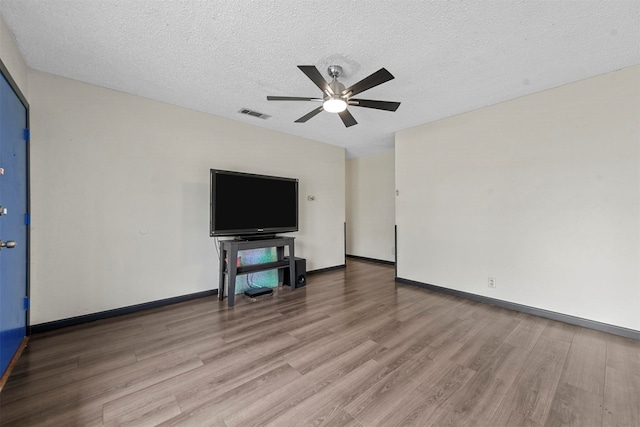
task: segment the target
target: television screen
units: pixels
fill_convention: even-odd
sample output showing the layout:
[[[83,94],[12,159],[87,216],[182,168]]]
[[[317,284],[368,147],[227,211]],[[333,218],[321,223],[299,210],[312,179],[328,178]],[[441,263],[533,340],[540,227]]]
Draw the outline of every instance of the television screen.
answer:
[[[298,179],[287,178],[211,169],[210,236],[234,236],[267,235],[278,233],[298,231]]]

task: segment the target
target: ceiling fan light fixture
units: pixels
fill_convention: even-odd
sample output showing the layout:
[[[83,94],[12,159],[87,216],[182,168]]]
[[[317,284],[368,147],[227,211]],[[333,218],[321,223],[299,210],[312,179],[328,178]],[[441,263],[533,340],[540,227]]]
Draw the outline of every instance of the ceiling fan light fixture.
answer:
[[[339,97],[329,97],[324,101],[323,105],[323,109],[328,112],[333,113],[339,113],[345,111],[347,107],[347,102],[343,99]]]

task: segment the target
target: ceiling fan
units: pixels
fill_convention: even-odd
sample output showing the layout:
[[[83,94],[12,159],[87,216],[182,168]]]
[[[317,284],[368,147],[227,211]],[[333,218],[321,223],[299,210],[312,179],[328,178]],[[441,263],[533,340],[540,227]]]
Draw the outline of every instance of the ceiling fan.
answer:
[[[342,67],[335,65],[328,66],[328,73],[332,80],[328,83],[314,65],[301,65],[297,67],[310,78],[313,82],[323,93],[322,98],[279,96],[267,96],[268,101],[309,101],[322,102],[322,105],[295,121],[297,123],[304,123],[324,110],[329,112],[338,114],[347,128],[358,123],[348,110],[346,106],[355,106],[390,111],[396,111],[401,102],[394,102],[352,98],[353,96],[393,79],[395,78],[390,72],[383,68],[347,88],[336,79],[342,74]]]

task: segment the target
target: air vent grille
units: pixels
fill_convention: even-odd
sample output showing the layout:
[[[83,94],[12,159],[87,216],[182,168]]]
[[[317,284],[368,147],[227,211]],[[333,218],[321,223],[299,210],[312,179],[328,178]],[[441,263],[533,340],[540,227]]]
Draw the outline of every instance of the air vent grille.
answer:
[[[268,115],[252,110],[246,108],[242,108],[239,112],[239,113],[255,117],[266,120],[267,119],[271,117],[272,116]]]

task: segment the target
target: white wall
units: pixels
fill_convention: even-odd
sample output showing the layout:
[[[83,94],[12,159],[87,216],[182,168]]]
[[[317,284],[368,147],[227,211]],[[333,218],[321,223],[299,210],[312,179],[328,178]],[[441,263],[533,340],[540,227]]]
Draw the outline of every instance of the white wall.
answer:
[[[640,67],[635,66],[618,71],[401,132],[396,135],[396,183],[401,195],[396,200],[396,219],[398,227],[398,275],[404,278],[553,311],[640,331]],[[490,289],[487,285],[488,275],[497,278],[497,289]]]
[[[0,58],[6,67],[23,94],[28,100],[28,86],[27,67],[22,56],[19,51],[14,37],[0,15]]]
[[[393,150],[369,156],[347,160],[346,165],[346,182],[347,254],[387,261],[394,261],[395,193],[395,162]]]
[[[343,224],[345,219],[345,151],[341,148],[205,114],[31,70],[29,74],[32,133],[32,273],[31,286],[32,300],[31,323],[35,324],[217,288],[218,265],[213,238],[209,237],[209,168],[216,168],[298,178],[300,191],[300,230],[296,235],[296,255],[307,258],[307,269],[312,270],[344,264]],[[307,195],[315,195],[315,201],[307,202]]]

